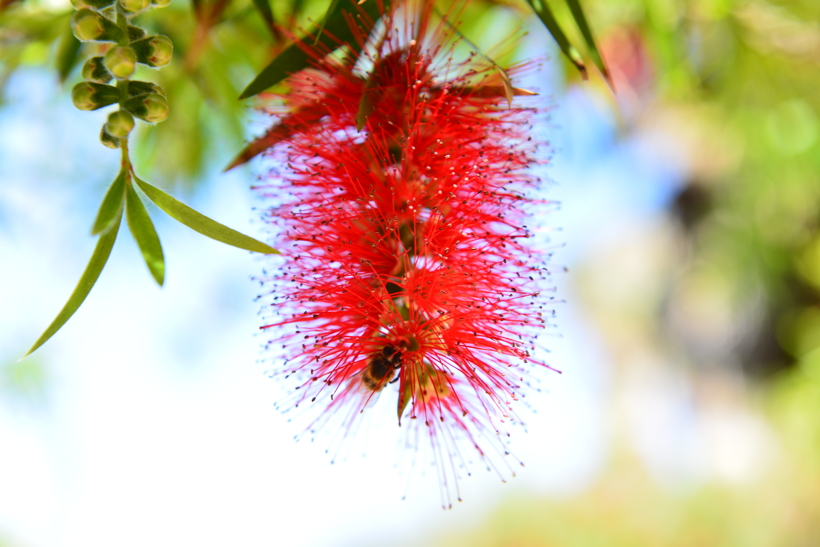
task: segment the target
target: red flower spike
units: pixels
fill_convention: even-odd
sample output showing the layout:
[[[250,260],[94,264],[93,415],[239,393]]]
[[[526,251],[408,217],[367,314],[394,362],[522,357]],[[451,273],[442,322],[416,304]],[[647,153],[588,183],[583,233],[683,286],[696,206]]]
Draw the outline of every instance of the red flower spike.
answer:
[[[399,16],[386,12],[384,28],[393,29],[364,48],[362,57],[352,70],[316,51],[313,67],[290,78],[291,92],[283,98],[289,109],[274,126],[281,139],[268,153],[287,169],[260,190],[275,202],[266,217],[281,229],[278,237],[285,263],[271,281],[278,320],[261,328],[272,328],[288,360],[280,374],[302,378],[293,404],[323,399],[329,404],[309,428],[313,431],[331,420],[340,420],[345,433],[355,427],[357,418],[379,394],[395,398],[398,417],[412,448],[429,447],[436,462],[445,502],[449,506],[459,470],[465,463],[458,439],[468,439],[488,466],[500,470],[495,456],[507,454],[501,431],[518,420],[509,406],[528,382],[529,368],[548,366],[533,357],[535,332],[545,326],[538,291],[548,273],[528,244],[525,208],[532,203],[523,194],[539,181],[526,170],[535,163],[534,146],[526,134],[534,109],[508,106],[498,70],[473,55],[460,64],[451,60],[453,38],[448,26],[429,24],[430,13],[414,10],[417,31],[395,31]]]

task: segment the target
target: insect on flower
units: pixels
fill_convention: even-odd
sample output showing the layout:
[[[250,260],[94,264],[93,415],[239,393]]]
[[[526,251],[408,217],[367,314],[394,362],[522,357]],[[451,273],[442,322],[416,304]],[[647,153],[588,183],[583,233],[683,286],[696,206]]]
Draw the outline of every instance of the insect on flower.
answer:
[[[368,364],[362,372],[362,384],[371,390],[376,391],[380,390],[387,383],[394,382],[393,377],[395,370],[400,368],[401,365],[402,353],[393,346],[389,344],[383,347],[382,350],[371,357]]]
[[[446,20],[436,20],[430,2],[407,2],[397,10],[384,9],[378,26],[360,12],[363,27],[355,27],[362,53],[341,58],[304,42],[301,47],[311,55],[312,67],[289,77],[290,92],[282,97],[286,107],[267,136],[277,136],[268,154],[280,167],[259,190],[272,202],[265,218],[277,228],[282,267],[268,279],[276,319],[261,328],[271,330],[270,348],[287,359],[275,374],[299,378],[292,404],[324,401],[322,412],[310,427],[311,432],[337,419],[344,431],[354,428],[360,413],[373,411],[376,397],[393,397],[398,419],[410,448],[429,449],[439,474],[445,506],[458,494],[456,479],[466,464],[460,442],[471,444],[484,462],[504,475],[507,424],[518,421],[510,406],[527,386],[531,367],[548,367],[535,356],[535,336],[550,314],[539,294],[548,273],[542,257],[531,248],[526,209],[536,203],[525,195],[539,180],[527,171],[536,162],[535,146],[527,134],[535,108],[510,105],[506,94],[534,94],[504,85],[504,76],[492,62],[475,53],[454,61],[458,34]]]

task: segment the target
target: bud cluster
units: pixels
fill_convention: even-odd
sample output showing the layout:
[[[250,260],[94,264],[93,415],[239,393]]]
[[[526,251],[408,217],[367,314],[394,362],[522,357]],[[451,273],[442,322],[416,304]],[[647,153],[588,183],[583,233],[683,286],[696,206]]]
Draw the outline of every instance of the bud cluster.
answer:
[[[169,109],[163,88],[154,83],[130,80],[138,63],[157,68],[169,64],[173,53],[173,44],[168,37],[160,35],[147,36],[144,30],[130,24],[131,18],[149,8],[168,6],[171,0],[72,0],[75,10],[71,23],[73,34],[81,41],[113,42],[104,55],[90,58],[82,69],[83,82],[77,84],[72,91],[73,104],[80,110],[95,110],[117,103],[121,109],[110,114],[101,131],[100,141],[107,147],[118,148],[134,127],[136,118],[152,123],[163,121],[167,117]]]

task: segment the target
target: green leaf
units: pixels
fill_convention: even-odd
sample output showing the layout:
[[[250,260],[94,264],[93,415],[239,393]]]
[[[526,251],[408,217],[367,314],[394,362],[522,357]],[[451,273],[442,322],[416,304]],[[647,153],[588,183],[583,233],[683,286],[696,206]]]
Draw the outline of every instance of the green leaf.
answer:
[[[360,45],[354,38],[354,34],[346,19],[345,14],[357,20],[360,12],[374,21],[380,17],[379,2],[375,0],[369,0],[360,6],[356,6],[349,0],[337,3],[335,10],[325,18],[323,30],[320,34],[320,27],[314,26],[310,34],[319,36],[318,42],[330,50],[335,50],[345,44],[357,53],[360,49]],[[255,95],[279,83],[290,75],[300,71],[309,66],[309,55],[294,42],[264,68],[246,88],[238,98],[244,99]],[[384,0],[383,4],[385,10],[389,9],[390,0]]]
[[[561,50],[566,56],[578,69],[581,73],[583,79],[587,79],[587,69],[579,53],[576,48],[572,46],[554,16],[546,1],[548,0],[527,0],[527,1],[558,44]]]
[[[48,340],[70,319],[87,297],[97,280],[109,257],[117,236],[122,217],[122,209],[120,209],[111,228],[101,234],[91,258],[76,287],[65,305],[58,315],[45,331],[24,356],[30,355]]]
[[[292,5],[292,15],[295,17],[301,14],[304,10],[305,6],[305,0],[293,0]]]
[[[56,65],[61,83],[65,82],[71,71],[78,62],[81,43],[74,35],[70,25],[70,20],[66,24],[66,29],[59,43],[56,58]]]
[[[367,117],[374,111],[373,97],[373,93],[377,88],[375,71],[372,71],[367,80],[360,101],[356,119],[357,123],[357,130],[361,132],[366,123]]]
[[[500,67],[495,61],[481,51],[476,44],[468,38],[455,26],[450,23],[448,18],[437,9],[433,7],[434,12],[441,17],[443,22],[453,31],[457,34],[477,53],[482,57],[491,63],[498,73],[502,81],[503,87],[503,93],[508,102],[509,108],[512,108],[512,100],[515,95],[531,93],[533,92],[521,93],[517,93],[517,91],[526,91],[513,87],[511,80],[505,70]],[[360,111],[359,115],[361,116],[361,111],[362,107],[360,104]],[[491,92],[488,88],[486,91]],[[365,101],[363,96],[362,101]]]
[[[257,240],[233,230],[201,214],[177,200],[163,191],[145,182],[134,176],[134,180],[142,191],[161,209],[173,218],[192,229],[210,238],[242,249],[265,254],[280,254],[277,250]]]
[[[512,101],[515,94],[515,90],[509,77],[506,72],[499,65],[494,65],[502,81],[503,85],[504,93],[508,103],[508,107],[512,109]]]
[[[310,103],[304,107],[299,109],[289,116],[281,120],[267,131],[266,134],[256,139],[246,146],[240,153],[225,169],[225,172],[248,161],[278,143],[288,138],[296,131],[308,130],[312,124],[319,122],[323,115],[323,111],[316,107],[316,103]]]
[[[114,220],[120,213],[122,209],[124,195],[125,177],[125,172],[121,171],[109,188],[103,200],[92,229],[92,236],[100,233],[110,226]]]
[[[324,18],[320,26],[315,38],[314,45],[317,45],[322,34],[325,28],[326,23],[331,17],[331,15],[335,12],[337,7],[340,0],[331,0],[327,10]]]
[[[274,25],[274,18],[272,10],[268,0],[253,0],[254,5],[260,13],[263,18],[268,26],[271,27]]]
[[[397,406],[397,414],[399,425],[400,425],[402,416],[406,408],[410,402],[412,398],[412,390],[409,381],[401,391],[399,395]]]
[[[579,0],[566,0],[571,12],[584,38],[593,60],[596,66],[600,71],[608,82],[612,85],[611,78],[604,61],[599,51],[590,28],[580,4]]]
[[[140,249],[149,271],[159,285],[162,286],[164,281],[165,267],[163,252],[159,238],[145,206],[130,183],[126,188],[126,216],[129,228]]]

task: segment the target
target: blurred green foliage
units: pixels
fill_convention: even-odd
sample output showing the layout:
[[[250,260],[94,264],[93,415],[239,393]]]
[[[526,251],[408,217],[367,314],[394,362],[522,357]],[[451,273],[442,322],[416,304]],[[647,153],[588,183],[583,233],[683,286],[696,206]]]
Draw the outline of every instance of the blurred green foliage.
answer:
[[[686,547],[694,545],[708,547],[814,547],[820,534],[820,432],[816,418],[820,415],[820,365],[810,371],[802,371],[777,380],[767,398],[767,413],[782,449],[776,456],[776,465],[752,483],[711,482],[663,485],[654,480],[635,459],[620,452],[608,470],[588,490],[563,498],[542,498],[532,494],[511,496],[501,501],[492,514],[475,527],[436,534],[432,545],[451,547],[541,547],[643,546]]]
[[[716,312],[727,314],[716,335],[727,342],[717,351],[693,329],[666,329],[667,347],[684,347],[695,378],[706,378],[716,368],[754,380],[743,392],[746,403],[766,421],[776,452],[767,466],[752,479],[736,484],[710,479],[683,487],[657,484],[637,459],[618,450],[611,465],[590,489],[564,499],[544,499],[532,494],[505,499],[486,523],[438,538],[437,546],[591,546],[596,545],[733,546],[815,546],[820,536],[820,191],[820,69],[820,3],[811,0],[592,0],[586,4],[615,77],[624,134],[659,128],[675,137],[676,152],[684,158],[690,176],[671,208],[686,241],[677,255],[668,293],[655,303],[655,314],[639,328],[655,334],[673,309],[687,323],[708,322]],[[566,71],[570,83],[577,77]]]
[[[666,129],[690,134],[689,142],[680,143],[690,166],[690,180],[676,204],[689,233],[695,254],[681,284],[694,277],[710,278],[728,294],[735,323],[749,322],[749,300],[762,296],[764,303],[757,308],[756,328],[745,347],[735,347],[746,369],[764,377],[800,359],[815,347],[799,349],[788,340],[820,338],[820,324],[797,319],[817,309],[820,286],[820,262],[818,225],[820,218],[820,130],[818,124],[820,71],[817,53],[820,49],[820,3],[810,0],[698,0],[690,2],[667,0],[593,0],[588,4],[605,42],[619,33],[632,35],[648,59],[643,73],[630,75],[642,89],[643,124],[651,124],[666,116],[672,121]],[[780,344],[776,343],[772,332],[779,334]]]

